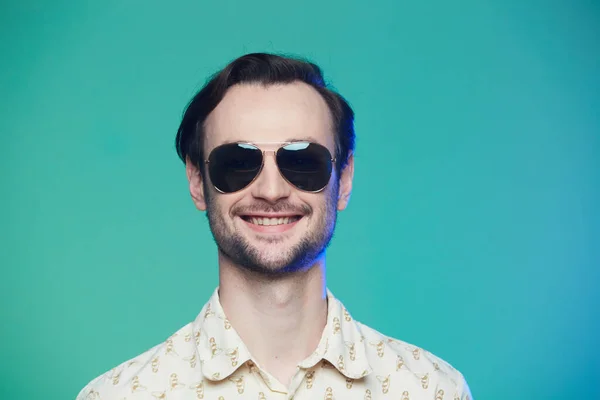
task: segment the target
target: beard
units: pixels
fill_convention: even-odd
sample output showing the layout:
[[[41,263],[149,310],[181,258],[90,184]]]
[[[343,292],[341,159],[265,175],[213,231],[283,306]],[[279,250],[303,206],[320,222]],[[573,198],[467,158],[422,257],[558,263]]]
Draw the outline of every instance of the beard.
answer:
[[[322,204],[315,210],[307,205],[300,207],[295,207],[284,201],[274,204],[270,204],[263,201],[257,202],[250,207],[244,208],[244,212],[298,212],[312,222],[304,236],[296,243],[290,246],[278,247],[278,241],[283,245],[284,240],[277,238],[260,238],[259,241],[268,245],[273,248],[268,251],[263,250],[251,244],[245,236],[237,230],[231,229],[226,220],[228,213],[220,209],[214,196],[220,196],[209,192],[205,186],[207,205],[207,216],[212,234],[219,251],[239,267],[262,275],[275,277],[292,273],[310,268],[314,263],[325,251],[333,236],[337,218],[337,204],[338,182],[334,181],[325,194],[325,198]],[[233,215],[240,215],[240,212],[234,212]]]

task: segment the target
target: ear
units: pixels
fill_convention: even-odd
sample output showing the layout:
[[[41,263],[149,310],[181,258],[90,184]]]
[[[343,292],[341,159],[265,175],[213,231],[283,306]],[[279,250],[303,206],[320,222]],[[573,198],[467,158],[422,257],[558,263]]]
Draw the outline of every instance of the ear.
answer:
[[[354,172],[354,156],[352,152],[348,158],[347,163],[341,173],[338,197],[337,209],[340,211],[344,210],[347,206],[349,202],[352,189],[352,185]]]
[[[189,188],[192,199],[197,209],[201,211],[206,211],[206,204],[204,192],[203,179],[200,171],[198,167],[186,156],[186,172],[187,178],[189,182]]]

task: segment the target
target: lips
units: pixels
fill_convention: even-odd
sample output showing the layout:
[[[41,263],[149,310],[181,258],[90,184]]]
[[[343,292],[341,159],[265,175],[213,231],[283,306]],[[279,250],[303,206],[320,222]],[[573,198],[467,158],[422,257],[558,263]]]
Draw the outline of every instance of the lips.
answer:
[[[272,217],[248,216],[241,216],[245,221],[256,225],[267,226],[272,226],[289,224],[297,221],[302,217],[298,216],[294,216]]]
[[[245,222],[248,227],[257,232],[264,233],[282,233],[292,228],[303,216],[290,214],[284,215],[262,215],[254,214],[252,215],[240,215],[241,219]]]

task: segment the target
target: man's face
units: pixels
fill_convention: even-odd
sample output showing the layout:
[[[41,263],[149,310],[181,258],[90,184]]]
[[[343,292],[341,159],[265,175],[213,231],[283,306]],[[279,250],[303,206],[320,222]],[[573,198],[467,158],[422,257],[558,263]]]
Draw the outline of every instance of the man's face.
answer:
[[[316,142],[328,148],[331,154],[335,154],[335,142],[330,112],[324,100],[314,89],[303,83],[281,85],[264,86],[258,85],[238,85],[231,88],[206,121],[204,150],[207,157],[215,147],[228,142],[245,142],[256,143],[265,153],[264,165],[260,174],[249,186],[235,193],[223,194],[215,190],[208,175],[201,177],[189,161],[187,167],[191,193],[198,208],[202,210],[206,209],[210,227],[220,251],[237,265],[250,270],[272,275],[295,271],[311,266],[324,251],[333,234],[338,210],[345,208],[350,193],[353,168],[353,158],[349,163],[349,168],[345,168],[341,180],[334,170],[328,185],[320,193],[306,193],[289,184],[280,174],[272,152],[280,146],[274,143],[301,140]],[[279,218],[276,225],[265,225],[265,218]]]

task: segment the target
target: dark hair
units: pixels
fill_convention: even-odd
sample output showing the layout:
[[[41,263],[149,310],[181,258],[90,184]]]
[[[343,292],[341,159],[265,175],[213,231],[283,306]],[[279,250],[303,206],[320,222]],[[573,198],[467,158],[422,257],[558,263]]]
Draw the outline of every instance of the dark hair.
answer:
[[[228,64],[223,70],[212,76],[208,82],[193,98],[186,108],[176,136],[176,145],[177,153],[185,164],[187,156],[203,173],[204,159],[203,143],[204,135],[204,124],[206,119],[224,97],[229,88],[237,84],[254,83],[265,85],[292,83],[298,81],[306,83],[316,89],[326,102],[330,110],[335,133],[336,155],[336,168],[339,173],[346,165],[350,152],[354,150],[355,143],[354,120],[354,112],[345,99],[339,94],[327,87],[320,68],[311,62],[300,59],[265,53],[252,53],[240,57]]]

